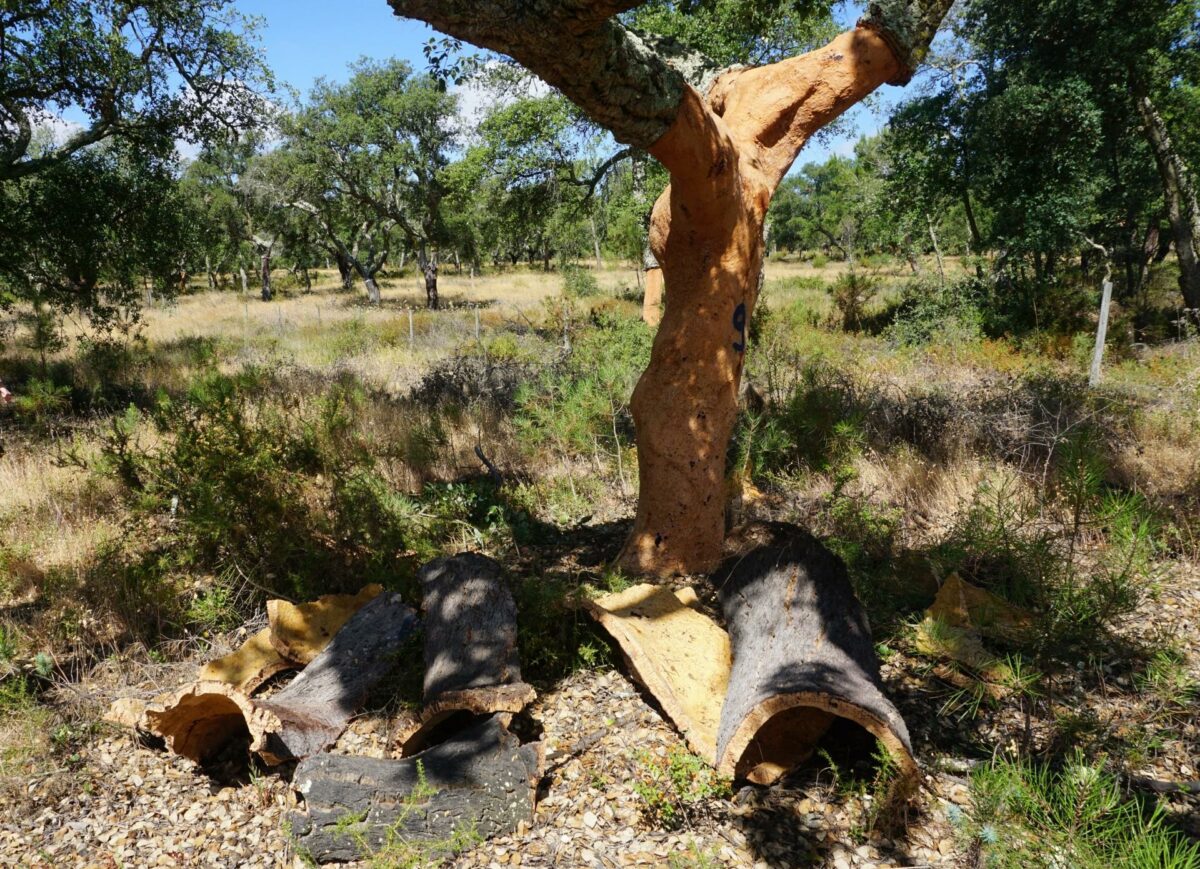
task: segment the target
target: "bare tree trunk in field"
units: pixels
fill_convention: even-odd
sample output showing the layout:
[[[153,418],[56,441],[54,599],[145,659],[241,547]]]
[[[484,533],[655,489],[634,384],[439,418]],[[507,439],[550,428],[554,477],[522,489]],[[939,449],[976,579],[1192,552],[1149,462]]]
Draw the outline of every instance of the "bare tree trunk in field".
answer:
[[[725,528],[725,460],[735,418],[750,315],[757,299],[764,250],[763,225],[772,196],[809,136],[886,82],[905,83],[920,61],[952,0],[879,0],[862,23],[819,50],[764,67],[720,70],[700,56],[631,33],[612,16],[641,4],[622,0],[388,0],[396,13],[418,18],[454,36],[509,54],[573,100],[596,122],[608,127],[619,141],[645,149],[668,169],[672,183],[655,204],[649,229],[650,245],[666,277],[666,308],[647,367],[631,398],[639,455],[640,496],[634,526],[617,562],[630,573],[699,573],[713,568],[721,554]]]
[[[1180,269],[1179,284],[1187,309],[1200,309],[1200,207],[1198,203],[1194,177],[1173,144],[1165,123],[1148,96],[1140,95],[1136,100],[1146,138],[1153,151],[1163,186],[1169,221],[1175,238],[1175,246]]]
[[[239,264],[238,269],[241,283],[242,293],[244,295],[248,295],[248,276],[243,265]]]
[[[940,285],[944,287],[946,282],[944,265],[939,243],[932,218],[927,215],[927,220],[929,235],[932,242],[938,269]]]
[[[439,305],[438,290],[438,259],[436,251],[432,256],[422,251],[418,256],[423,276],[428,308],[434,310],[438,309]]]
[[[205,257],[205,270],[208,289],[211,291],[216,289],[216,280],[211,265],[210,255],[206,254]]]
[[[593,244],[594,254],[597,270],[603,269],[603,262],[601,254],[601,248],[594,216],[589,214],[589,222]]]
[[[353,282],[354,270],[349,257],[347,256],[345,252],[339,249],[335,251],[334,256],[339,275],[341,287],[342,291],[351,291],[353,288]]]
[[[261,295],[262,301],[267,302],[271,301],[273,297],[273,291],[271,281],[271,256],[269,251],[261,254],[261,272],[262,282]]]

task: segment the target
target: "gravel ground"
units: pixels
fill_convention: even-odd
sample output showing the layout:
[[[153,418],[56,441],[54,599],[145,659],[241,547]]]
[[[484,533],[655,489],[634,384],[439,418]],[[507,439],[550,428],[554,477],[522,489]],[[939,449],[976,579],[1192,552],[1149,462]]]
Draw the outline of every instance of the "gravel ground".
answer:
[[[464,867],[535,866],[554,867],[667,866],[671,867],[914,866],[966,866],[947,815],[950,804],[968,805],[967,769],[990,751],[1012,744],[1044,748],[1055,736],[1050,723],[1061,714],[1086,715],[1108,729],[1097,737],[1134,740],[1140,731],[1153,737],[1154,748],[1126,772],[1168,782],[1199,779],[1200,720],[1194,707],[1167,714],[1153,698],[1135,690],[1135,676],[1104,655],[1066,667],[1053,681],[1053,695],[1029,723],[1014,703],[961,720],[938,712],[948,689],[929,673],[929,663],[897,653],[884,665],[884,678],[911,726],[918,756],[927,769],[917,803],[897,839],[864,831],[871,798],[839,794],[818,771],[802,783],[765,791],[747,787],[729,800],[708,800],[676,831],[655,830],[644,819],[635,785],[648,757],[663,757],[684,743],[626,676],[614,671],[579,673],[539,699],[530,713],[544,728],[548,770],[533,822],[512,836],[494,839],[458,856],[449,865]],[[140,743],[130,734],[104,728],[56,768],[0,787],[0,866],[55,867],[288,867],[304,865],[289,848],[285,821],[296,802],[286,775],[265,774],[236,785],[222,785],[179,757]],[[1169,634],[1187,652],[1189,674],[1200,680],[1200,577],[1193,572],[1175,574],[1129,629]],[[370,714],[355,721],[335,749],[347,753],[386,757],[397,720]],[[1176,796],[1169,808],[1200,836],[1200,800]]]

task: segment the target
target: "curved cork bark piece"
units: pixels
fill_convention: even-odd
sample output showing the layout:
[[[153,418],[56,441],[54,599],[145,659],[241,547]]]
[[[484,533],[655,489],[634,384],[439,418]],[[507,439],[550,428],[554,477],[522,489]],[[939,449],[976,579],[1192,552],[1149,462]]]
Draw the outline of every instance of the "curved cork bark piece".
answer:
[[[278,727],[279,723],[274,717],[259,710],[252,699],[228,683],[217,681],[201,681],[191,683],[152,702],[145,710],[139,727],[164,738],[169,749],[195,762],[203,764],[220,753],[231,741],[249,736],[251,742],[258,741],[264,733]]]
[[[425,677],[424,682],[424,707],[415,725],[398,737],[402,752],[406,756],[424,748],[438,724],[457,713],[483,714],[501,712],[518,713],[536,697],[535,689],[522,681],[517,641],[516,606],[497,561],[475,553],[464,553],[434,560],[421,569],[418,576],[423,588]]]
[[[914,784],[917,770],[906,726],[897,710],[884,693],[867,618],[855,596],[842,561],[807,532],[790,526],[773,526],[778,542],[759,546],[725,561],[714,577],[731,635],[733,663],[718,732],[717,766],[722,773],[768,785],[806,760],[834,718],[845,718],[865,728],[884,745],[897,767],[899,789],[906,790]]]
[[[521,821],[532,821],[536,786],[541,776],[544,760],[540,742],[522,746],[494,717],[472,727],[457,736],[414,757],[398,760],[323,754],[301,762],[293,779],[307,810],[289,817],[296,842],[320,862],[347,861],[379,852],[397,840],[417,844],[428,859],[451,857],[458,845],[513,832]]]
[[[644,584],[587,603],[587,609],[618,643],[634,675],[660,704],[668,717],[682,734],[692,752],[711,762],[715,759],[722,700],[727,692],[731,663],[729,636],[708,617],[692,608],[697,598],[690,587],[676,592],[664,587]]]
[[[206,663],[200,670],[199,680],[224,682],[249,695],[277,673],[299,666],[296,662],[284,658],[271,642],[272,629],[268,627],[255,634],[233,653]]]
[[[352,615],[383,591],[381,585],[371,583],[354,595],[325,595],[312,602],[297,605],[276,599],[267,601],[267,609],[271,644],[282,657],[302,665],[310,663],[325,647]]]
[[[371,688],[396,665],[395,655],[417,626],[416,614],[393,593],[380,594],[350,618],[326,648],[288,686],[267,699],[254,699],[234,686],[222,681],[198,681],[149,703],[137,725],[164,738],[170,749],[201,764],[216,756],[233,740],[248,737],[250,749],[272,765],[318,753],[335,742]]]

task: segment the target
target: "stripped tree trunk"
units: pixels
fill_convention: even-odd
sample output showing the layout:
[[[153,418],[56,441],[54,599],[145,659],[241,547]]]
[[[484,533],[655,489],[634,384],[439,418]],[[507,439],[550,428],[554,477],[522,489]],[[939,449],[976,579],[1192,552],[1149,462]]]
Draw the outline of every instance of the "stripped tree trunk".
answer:
[[[727,448],[735,418],[750,315],[756,302],[763,257],[762,225],[773,193],[809,136],[884,82],[901,76],[902,67],[884,40],[874,30],[858,28],[819,51],[767,67],[725,73],[704,96],[689,89],[672,126],[649,150],[671,171],[671,185],[654,206],[649,238],[666,280],[666,308],[653,345],[650,363],[635,389],[631,403],[639,451],[640,499],[633,529],[619,562],[633,573],[693,573],[711,568],[720,557],[725,525],[724,473]]]
[[[645,149],[670,171],[671,183],[654,208],[648,235],[665,277],[667,307],[653,345],[650,363],[633,394],[632,407],[637,433],[641,485],[636,520],[618,563],[630,573],[703,572],[719,560],[724,532],[724,464],[733,424],[750,314],[756,301],[763,254],[763,223],[773,193],[809,136],[886,82],[906,83],[922,58],[952,0],[878,0],[860,25],[817,51],[760,68],[720,70],[700,55],[628,31],[614,16],[641,4],[624,0],[388,0],[398,14],[418,18],[454,36],[510,55],[579,105],[592,120],[610,129],[619,141]]]
[[[365,277],[364,282],[367,292],[369,303],[377,305],[381,303],[381,293],[377,283],[374,277]]]

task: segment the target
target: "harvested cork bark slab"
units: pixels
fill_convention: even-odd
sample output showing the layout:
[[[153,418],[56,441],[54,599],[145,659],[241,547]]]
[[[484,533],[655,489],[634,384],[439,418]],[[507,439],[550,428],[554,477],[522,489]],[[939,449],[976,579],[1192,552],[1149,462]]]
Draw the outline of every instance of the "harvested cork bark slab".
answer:
[[[521,679],[515,603],[497,561],[475,553],[461,553],[455,556],[437,559],[422,567],[418,577],[423,589],[424,681],[424,706],[414,727],[398,735],[403,754],[410,755],[428,745],[440,723],[457,714],[517,713],[536,698],[536,691]]]
[[[233,685],[218,681],[201,681],[189,684],[149,704],[134,725],[163,737],[170,749],[201,764],[219,755],[234,740],[248,738],[250,750],[260,755],[269,765],[318,753],[333,744],[373,687],[397,664],[396,655],[419,624],[414,612],[393,593],[380,594],[352,616],[325,649],[285,688],[268,699],[253,699]],[[133,716],[134,709],[121,709],[125,717]]]
[[[325,595],[312,602],[297,605],[281,600],[268,600],[267,605],[271,644],[282,658],[304,665],[311,662],[339,631],[351,616],[379,594],[383,590],[379,584],[370,584],[354,595]]]
[[[721,706],[727,691],[731,667],[731,649],[729,637],[713,620],[691,607],[697,600],[691,587],[675,592],[668,588],[646,583],[587,603],[588,610],[617,642],[634,675],[658,702],[695,754],[712,762],[715,758]]]
[[[206,663],[200,670],[199,681],[224,682],[247,694],[252,693],[275,674],[297,666],[297,663],[283,657],[271,642],[272,629],[268,627],[255,634],[233,653]]]
[[[782,542],[759,546],[726,560],[713,577],[732,640],[733,663],[720,720],[716,756],[719,771],[760,784],[769,784],[807,759],[836,716],[855,722],[877,737],[892,757],[904,787],[915,780],[916,768],[907,730],[900,714],[882,690],[879,667],[865,613],[854,594],[843,562],[807,532],[788,525],[775,529]]]
[[[371,855],[398,841],[421,846],[421,853],[434,865],[451,856],[462,844],[514,832],[521,821],[532,821],[536,786],[541,776],[543,757],[540,743],[523,745],[494,717],[478,723],[448,741],[410,758],[396,760],[324,754],[304,760],[297,768],[294,781],[307,811],[290,816],[295,842],[319,862],[348,861]]]

